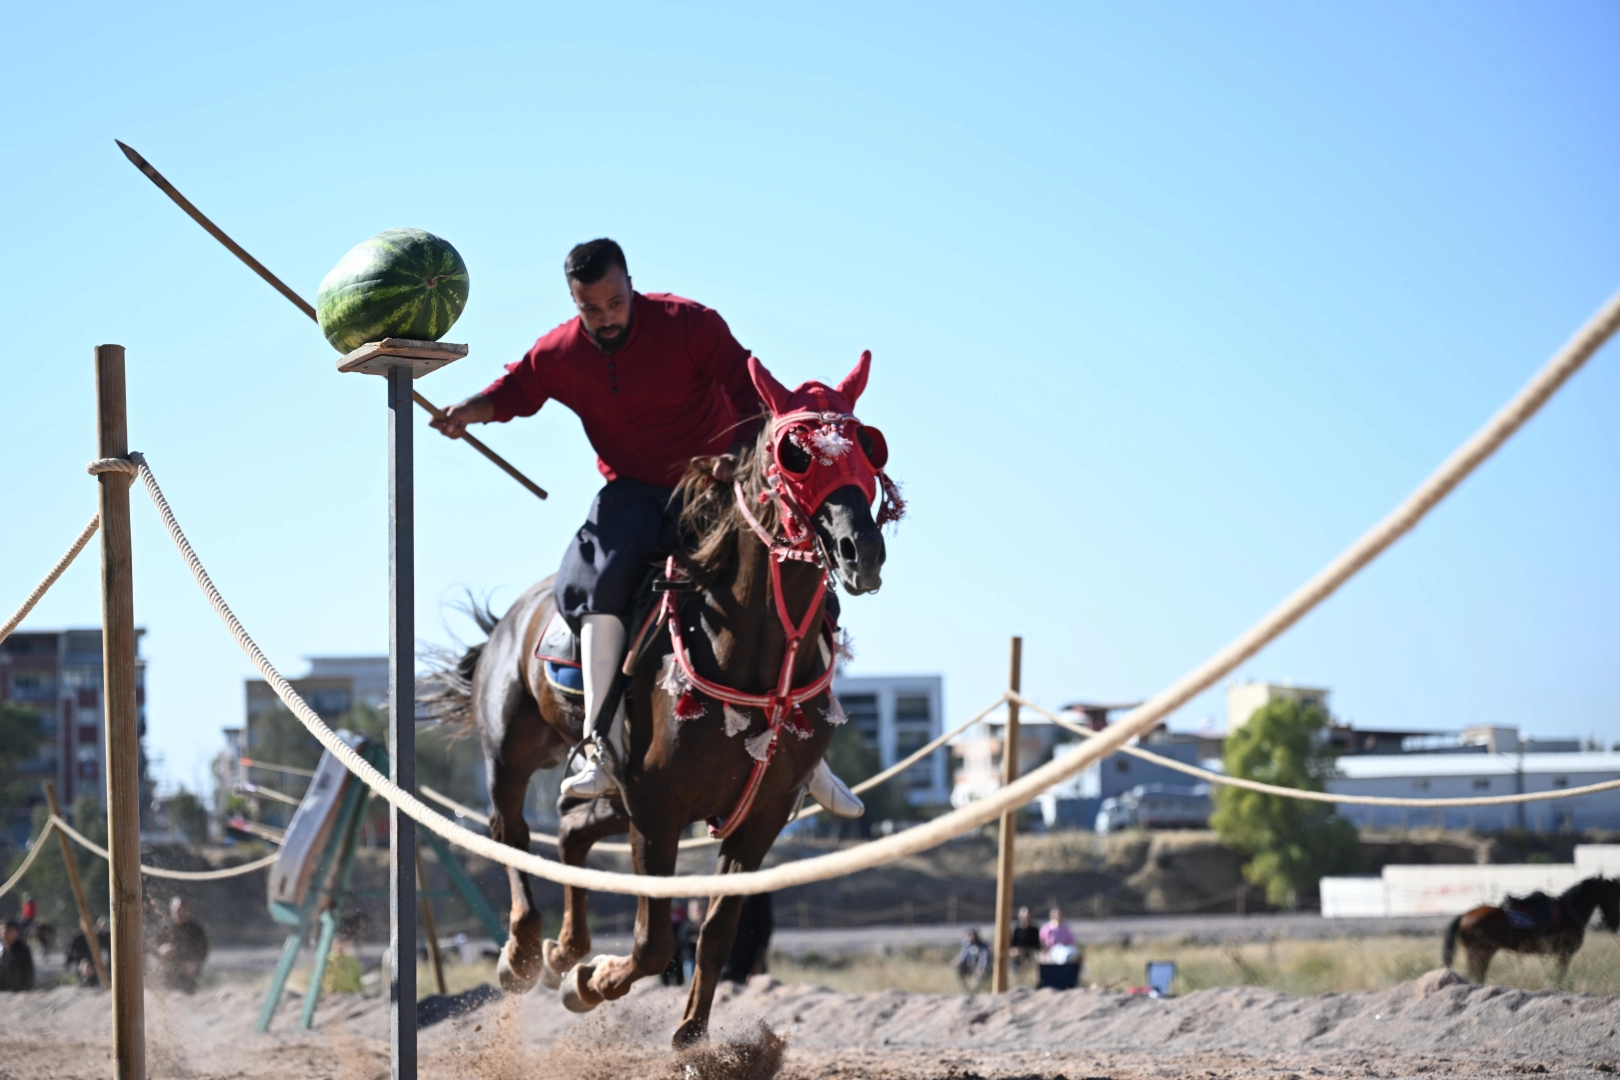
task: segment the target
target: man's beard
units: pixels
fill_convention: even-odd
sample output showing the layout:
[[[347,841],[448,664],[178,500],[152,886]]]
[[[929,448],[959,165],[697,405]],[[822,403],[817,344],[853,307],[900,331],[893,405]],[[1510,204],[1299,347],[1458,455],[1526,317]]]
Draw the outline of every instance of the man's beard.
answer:
[[[611,338],[604,338],[588,328],[585,331],[589,339],[601,350],[606,354],[613,355],[622,348],[628,339],[631,325],[627,322],[623,327],[618,328],[618,333]]]

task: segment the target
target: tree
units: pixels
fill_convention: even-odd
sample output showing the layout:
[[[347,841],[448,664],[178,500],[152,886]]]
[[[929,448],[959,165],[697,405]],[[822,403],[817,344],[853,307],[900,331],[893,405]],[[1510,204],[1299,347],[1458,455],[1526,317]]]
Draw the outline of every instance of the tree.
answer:
[[[54,836],[47,839],[45,847],[16,891],[31,895],[38,904],[42,919],[59,926],[76,924],[77,917],[66,867],[62,860],[59,843]],[[108,912],[108,880],[107,863],[69,839],[69,848],[74,854],[92,917]],[[107,818],[93,796],[83,794],[74,800],[67,816],[77,831],[105,848],[107,839]],[[34,808],[32,836],[41,837],[49,816],[49,808],[42,803]],[[13,861],[5,873],[11,873],[27,854],[23,854]]]
[[[23,789],[17,775],[21,767],[38,755],[43,737],[40,717],[34,709],[8,702],[0,702],[0,813],[8,818],[14,809],[25,806],[31,793]]]
[[[1359,869],[1361,855],[1356,827],[1336,814],[1333,805],[1266,794],[1224,785],[1217,787],[1212,825],[1222,840],[1252,855],[1242,870],[1247,881],[1264,886],[1269,903],[1292,908],[1300,893],[1314,891],[1320,876]],[[1222,758],[1227,775],[1305,790],[1321,791],[1334,770],[1334,752],[1323,739],[1330,717],[1317,705],[1281,700],[1269,703],[1227,737]]]
[[[205,844],[209,838],[209,812],[196,795],[181,786],[168,804],[168,817],[173,827],[185,836],[190,843],[197,845]]]

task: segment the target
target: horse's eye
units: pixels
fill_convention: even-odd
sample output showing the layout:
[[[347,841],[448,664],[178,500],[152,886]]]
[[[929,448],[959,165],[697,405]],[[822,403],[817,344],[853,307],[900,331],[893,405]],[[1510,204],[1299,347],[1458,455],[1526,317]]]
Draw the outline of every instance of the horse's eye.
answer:
[[[812,460],[808,451],[800,445],[794,433],[780,441],[777,452],[778,464],[787,472],[798,475],[806,473],[811,466]]]
[[[863,452],[874,468],[881,469],[885,467],[888,457],[888,450],[885,438],[880,430],[863,425],[857,428],[856,438]]]

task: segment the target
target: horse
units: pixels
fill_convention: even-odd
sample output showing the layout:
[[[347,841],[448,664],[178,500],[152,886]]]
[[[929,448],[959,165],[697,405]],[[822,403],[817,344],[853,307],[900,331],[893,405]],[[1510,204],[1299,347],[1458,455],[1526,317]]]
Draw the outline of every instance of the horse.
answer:
[[[1511,896],[1502,906],[1481,905],[1455,918],[1446,930],[1442,947],[1442,964],[1449,969],[1459,942],[1466,954],[1469,979],[1483,984],[1494,953],[1504,949],[1521,953],[1556,956],[1557,963],[1556,982],[1562,986],[1573,954],[1581,947],[1587,926],[1595,909],[1601,909],[1604,928],[1612,932],[1620,929],[1620,881],[1598,877],[1582,880],[1555,899],[1537,893],[1517,903]],[[1541,918],[1525,918],[1522,913],[1541,909]]]
[[[888,449],[881,433],[852,416],[871,366],[869,351],[836,387],[810,381],[790,393],[754,357],[748,364],[767,411],[757,439],[738,453],[694,459],[676,489],[683,538],[653,586],[663,590],[656,608],[632,622],[632,644],[620,673],[626,719],[620,746],[602,750],[618,784],[615,794],[592,799],[559,798],[558,856],[567,865],[582,866],[596,841],[628,832],[635,873],[668,876],[675,872],[678,841],[690,823],[706,821],[720,842],[716,872],[755,871],[800,804],[808,781],[844,715],[829,692],[838,640],[824,606],[834,580],[853,596],[878,591],[886,553],[881,526],[903,514],[903,500],[883,470]],[[556,611],[550,577],[529,588],[498,621],[486,609],[480,622],[488,636],[441,675],[433,708],[441,717],[473,723],[480,735],[492,805],[489,830],[497,841],[526,852],[530,836],[522,806],[532,773],[560,764],[587,733],[582,704],[549,681],[536,651]],[[676,949],[667,899],[639,898],[632,955],[591,958],[586,890],[566,886],[563,921],[556,939],[545,939],[527,875],[509,867],[511,933],[496,964],[499,983],[508,993],[526,993],[541,981],[577,1013],[623,996],[637,980],[664,972]],[[708,904],[684,1015],[673,1039],[677,1048],[705,1040],[720,969],[734,941],[743,896],[727,896]],[[884,501],[875,519],[871,509],[880,488]]]

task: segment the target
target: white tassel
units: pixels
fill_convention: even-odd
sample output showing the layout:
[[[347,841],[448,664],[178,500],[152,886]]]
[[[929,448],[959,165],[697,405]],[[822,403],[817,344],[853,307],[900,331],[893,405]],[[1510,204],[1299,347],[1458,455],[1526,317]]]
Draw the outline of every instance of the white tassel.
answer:
[[[830,695],[828,705],[825,711],[824,718],[827,724],[834,727],[840,726],[847,722],[848,718],[837,697]]]
[[[847,629],[840,628],[836,644],[837,655],[845,662],[852,662],[854,658],[853,638]]]
[[[690,689],[692,685],[684,669],[672,654],[668,659],[668,667],[660,681],[660,686],[670,697],[678,699]]]
[[[821,464],[830,466],[839,458],[843,456],[853,448],[853,442],[840,431],[838,427],[828,424],[814,430],[809,434],[809,440],[820,460]]]
[[[755,737],[745,740],[745,747],[751,757],[760,762],[768,762],[774,736],[774,732],[768,728]]]
[[[729,737],[735,737],[747,729],[751,722],[751,718],[735,709],[727,702],[723,709],[725,734]]]

